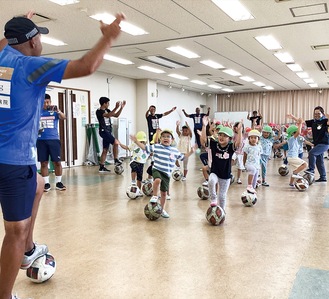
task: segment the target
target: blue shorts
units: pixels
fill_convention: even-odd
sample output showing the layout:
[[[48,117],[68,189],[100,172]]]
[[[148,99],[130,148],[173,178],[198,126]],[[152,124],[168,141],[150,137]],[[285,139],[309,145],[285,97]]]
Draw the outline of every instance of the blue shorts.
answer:
[[[30,165],[24,166],[16,165],[0,164],[0,202],[4,220],[9,221],[20,221],[28,218],[31,216],[37,185],[37,172],[36,165]]]
[[[40,162],[44,162],[49,160],[49,155],[52,162],[57,162],[61,161],[61,145],[60,140],[56,139],[50,140],[40,140],[38,139],[36,144],[37,148],[38,161]]]
[[[204,166],[207,166],[208,164],[208,153],[202,153],[201,155],[200,153],[200,157],[199,155],[201,161]]]
[[[114,137],[110,132],[106,131],[103,131],[99,132],[99,134],[103,140],[103,149],[108,149],[110,144],[114,145],[115,139]]]

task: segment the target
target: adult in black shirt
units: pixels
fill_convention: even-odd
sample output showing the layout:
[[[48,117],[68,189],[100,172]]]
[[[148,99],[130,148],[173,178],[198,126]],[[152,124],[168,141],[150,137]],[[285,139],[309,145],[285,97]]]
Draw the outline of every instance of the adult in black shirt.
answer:
[[[182,111],[186,117],[191,118],[193,119],[194,125],[194,130],[195,140],[197,144],[199,149],[201,149],[200,135],[198,134],[198,130],[201,131],[202,129],[202,120],[204,116],[209,116],[210,111],[210,107],[208,107],[208,109],[207,114],[203,113],[200,113],[200,109],[198,106],[195,110],[195,114],[187,114],[184,108]]]
[[[314,119],[309,120],[305,121],[307,126],[312,128],[313,141],[314,147],[310,150],[308,154],[309,164],[309,168],[306,172],[314,173],[315,165],[321,177],[317,180],[314,182],[326,182],[327,180],[326,175],[326,171],[324,161],[324,154],[329,148],[329,114],[325,114],[324,109],[320,106],[314,107]]]
[[[159,127],[159,119],[169,114],[175,110],[176,108],[177,107],[173,107],[172,109],[161,114],[156,114],[156,107],[153,105],[152,104],[146,112],[145,117],[147,121],[148,126],[149,140],[151,142],[153,138],[153,136],[156,132],[156,131]]]
[[[261,122],[262,116],[260,112],[258,111],[254,111],[253,110],[252,115],[251,117],[249,112],[248,111],[247,119],[251,121],[251,128],[254,128],[256,125],[259,126]]]
[[[113,154],[115,165],[118,166],[123,163],[118,159],[118,146],[119,142],[112,134],[112,128],[111,117],[119,117],[126,103],[125,101],[121,102],[120,101],[116,102],[116,106],[112,111],[109,109],[109,105],[110,99],[106,97],[101,97],[99,100],[100,108],[96,109],[96,114],[99,124],[99,134],[103,140],[103,150],[100,159],[100,165],[99,172],[103,173],[104,172],[111,172],[104,165],[109,147],[111,143],[113,147]]]

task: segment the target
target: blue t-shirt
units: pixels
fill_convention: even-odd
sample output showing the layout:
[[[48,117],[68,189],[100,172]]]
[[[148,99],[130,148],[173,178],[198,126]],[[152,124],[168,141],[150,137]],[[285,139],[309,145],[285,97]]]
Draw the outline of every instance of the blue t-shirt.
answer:
[[[189,118],[192,118],[194,123],[194,129],[197,129],[201,130],[202,128],[202,120],[205,115],[206,117],[206,114],[202,113],[200,114],[191,114],[190,113]]]
[[[37,138],[40,140],[59,140],[58,125],[59,117],[58,112],[54,111],[50,111],[42,109],[41,114],[40,121],[44,130],[40,135],[41,136]]]
[[[44,100],[46,86],[52,81],[60,83],[67,65],[69,61],[42,57],[30,56],[26,56],[8,45],[0,52],[0,130],[0,163],[15,165],[34,165],[36,162],[36,140],[38,136],[39,122]]]

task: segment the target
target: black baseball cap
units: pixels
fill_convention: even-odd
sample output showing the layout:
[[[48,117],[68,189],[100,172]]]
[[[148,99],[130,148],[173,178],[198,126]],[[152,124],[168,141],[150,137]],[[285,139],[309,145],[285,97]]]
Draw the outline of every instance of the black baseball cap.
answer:
[[[29,40],[30,40],[38,34],[40,33],[43,34],[48,34],[49,30],[45,27],[39,27],[35,25],[33,21],[25,17],[15,17],[8,21],[5,26],[5,30],[4,34],[6,38],[9,45],[16,45],[21,44]]]

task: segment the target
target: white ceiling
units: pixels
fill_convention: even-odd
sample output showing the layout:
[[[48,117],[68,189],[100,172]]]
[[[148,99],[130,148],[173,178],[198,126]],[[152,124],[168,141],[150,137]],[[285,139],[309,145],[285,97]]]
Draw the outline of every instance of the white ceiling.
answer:
[[[311,46],[329,44],[329,16],[328,11],[329,1],[319,0],[241,0],[241,3],[255,16],[253,20],[235,22],[209,0],[82,0],[76,5],[60,6],[47,0],[0,0],[1,7],[0,16],[0,26],[4,26],[5,22],[15,15],[23,14],[32,9],[37,13],[52,19],[38,24],[48,27],[50,31],[48,36],[65,41],[68,45],[60,47],[44,45],[43,55],[73,59],[80,57],[93,46],[101,35],[98,22],[87,16],[104,12],[114,14],[121,11],[126,15],[128,21],[150,33],[142,36],[133,36],[123,32],[113,46],[110,54],[130,60],[135,64],[126,66],[105,60],[99,70],[111,74],[137,79],[149,78],[166,85],[170,83],[175,87],[210,93],[226,93],[189,82],[194,79],[205,81],[208,84],[215,84],[215,81],[233,81],[242,85],[229,87],[224,85],[219,86],[231,88],[236,92],[246,92],[267,91],[260,87],[201,64],[200,60],[211,59],[225,66],[272,87],[276,90],[298,90],[311,88],[282,62],[255,40],[255,36],[271,34],[279,41],[285,51],[289,52],[295,60],[321,88],[329,88],[329,71],[321,71],[315,62],[329,60],[329,49],[313,50]],[[174,70],[146,62],[138,58],[150,55],[159,55],[189,66]],[[165,49],[177,45],[184,47],[198,54],[200,58],[188,59]],[[147,65],[163,69],[166,74],[155,74],[138,69],[139,65]],[[190,78],[184,81],[168,77],[173,72]]]

